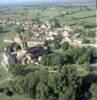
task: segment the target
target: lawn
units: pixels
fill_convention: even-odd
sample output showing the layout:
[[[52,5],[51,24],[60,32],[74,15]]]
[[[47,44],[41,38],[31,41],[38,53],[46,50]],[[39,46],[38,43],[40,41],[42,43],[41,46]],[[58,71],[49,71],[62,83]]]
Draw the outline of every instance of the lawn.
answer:
[[[17,95],[10,97],[9,97],[5,95],[0,93],[0,100],[35,100],[31,98],[31,99],[25,96],[21,96]]]
[[[11,74],[5,70],[3,66],[0,64],[0,82],[5,79],[9,77]]]
[[[16,35],[15,27],[17,26],[11,26],[13,27],[8,27],[6,28],[6,32],[0,33],[0,51],[4,50],[3,49],[6,44],[5,42],[4,44],[4,39],[7,37],[11,37]]]

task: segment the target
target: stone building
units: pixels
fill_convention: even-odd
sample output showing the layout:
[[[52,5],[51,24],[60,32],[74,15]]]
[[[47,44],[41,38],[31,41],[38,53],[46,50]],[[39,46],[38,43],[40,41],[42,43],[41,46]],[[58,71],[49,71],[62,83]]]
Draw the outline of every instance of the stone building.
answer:
[[[8,66],[15,64],[15,60],[13,56],[9,53],[7,52],[3,52],[5,53],[1,54],[1,64],[4,66],[10,67]]]

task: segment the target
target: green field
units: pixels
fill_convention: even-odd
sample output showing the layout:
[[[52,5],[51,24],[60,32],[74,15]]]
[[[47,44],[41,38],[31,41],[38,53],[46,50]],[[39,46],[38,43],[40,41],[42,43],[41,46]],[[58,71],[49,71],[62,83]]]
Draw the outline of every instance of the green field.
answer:
[[[0,33],[0,50],[1,52],[5,44],[6,45],[4,42],[4,39],[7,37],[11,37],[16,35],[15,26],[11,26],[13,27],[8,27],[6,28],[6,32]]]
[[[96,19],[96,12],[95,14],[96,9],[95,5],[89,5],[87,6],[74,6],[70,7],[72,6],[66,7],[64,6],[60,7],[62,6],[48,7],[36,7],[38,8],[34,7],[18,7],[18,6],[13,8],[13,7],[6,8],[0,9],[1,12],[2,10],[2,17],[11,17],[12,19],[19,20],[23,20],[28,19],[30,20],[34,18],[38,15],[40,16],[38,17],[42,20],[49,20],[54,17],[58,17],[58,18],[63,21],[61,22],[65,24],[65,20],[66,20],[68,25],[68,22],[72,22],[73,18],[72,20],[72,17],[76,18],[80,18],[76,21],[79,22],[80,19],[80,22],[82,18],[83,19],[85,20],[86,18],[86,22],[90,22],[91,21],[87,19],[90,18],[92,19],[92,23],[96,24],[95,23]],[[65,15],[68,11],[69,15]],[[64,14],[63,15],[63,16],[60,15]],[[95,18],[93,17],[94,15],[95,17]],[[59,17],[60,16],[62,17]]]
[[[0,86],[3,80],[5,80],[5,79],[10,77],[12,75],[10,73],[6,71],[2,65],[0,63]]]
[[[8,7],[2,7],[0,8],[0,12],[1,18],[6,18],[4,19],[8,18],[13,19],[17,21],[31,20],[36,17],[38,16],[40,20],[44,22],[47,21],[48,21],[55,17],[59,20],[62,25],[64,24],[65,25],[71,25],[73,28],[78,29],[80,26],[80,24],[84,24],[83,25],[88,23],[89,24],[96,25],[96,12],[95,14],[96,9],[95,5],[90,5],[86,6],[71,6],[73,7],[69,6],[59,6],[51,7],[53,6],[43,7],[45,6],[39,7],[35,7],[27,6],[29,7],[24,6]],[[8,37],[13,36],[16,34],[16,29],[15,31],[16,26],[9,26],[7,27],[6,28],[6,32],[0,33],[0,50],[2,53],[2,49],[6,44],[3,42],[4,38],[8,36]],[[0,68],[0,81],[8,77],[9,76],[11,75],[7,72],[5,70],[1,65]],[[89,28],[95,30],[96,27],[92,27],[94,28]]]

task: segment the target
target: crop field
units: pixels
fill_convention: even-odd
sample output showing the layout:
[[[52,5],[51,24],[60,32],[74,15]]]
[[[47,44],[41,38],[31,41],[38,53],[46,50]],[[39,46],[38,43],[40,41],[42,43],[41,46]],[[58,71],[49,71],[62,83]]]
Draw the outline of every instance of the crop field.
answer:
[[[54,6],[56,7],[41,7],[35,8],[37,7],[33,8],[35,7],[19,7],[11,8],[13,7],[3,9],[3,12],[1,8],[0,12],[1,10],[1,14],[2,16],[0,17],[10,17],[17,20],[24,20],[28,19],[30,20],[34,18],[38,15],[41,20],[49,20],[54,17],[58,17],[58,18],[62,19],[62,22],[65,23],[64,20],[68,21],[67,22],[67,23],[73,20],[72,17],[78,21],[80,20],[80,21],[84,19],[85,20],[86,18],[88,23],[89,22],[91,22],[87,19],[89,18],[94,19],[92,20],[93,22],[91,23],[95,23],[96,12],[95,14],[96,9],[95,5],[90,5],[86,6],[73,6],[63,7],[65,6],[60,7]]]

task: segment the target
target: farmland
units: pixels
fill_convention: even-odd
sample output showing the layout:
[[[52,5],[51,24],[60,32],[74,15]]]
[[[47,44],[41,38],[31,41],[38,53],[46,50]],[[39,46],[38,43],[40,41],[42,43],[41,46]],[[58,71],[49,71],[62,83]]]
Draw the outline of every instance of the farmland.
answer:
[[[55,17],[59,20],[62,25],[70,25],[74,28],[76,29],[80,27],[81,23],[83,25],[85,24],[94,25],[95,27],[89,29],[87,30],[93,29],[91,30],[95,30],[96,27],[96,15],[95,11],[96,9],[95,5],[89,5],[85,6],[71,6],[73,7],[69,6],[58,6],[52,7],[54,6],[43,7],[45,6],[41,7],[31,7],[27,6],[29,7],[22,6],[24,7],[17,6],[13,8],[14,7],[1,7],[0,9],[0,13],[1,11],[0,16],[2,18],[6,18],[4,19],[8,18],[13,19],[17,21],[31,20],[38,16],[40,20],[45,21],[43,22],[48,21]],[[0,50],[1,52],[4,46],[5,45],[3,41],[5,37],[8,37],[13,36],[17,33],[15,28],[17,27],[15,26],[8,26],[7,28],[6,26],[6,31],[2,33],[1,31],[0,36]],[[0,66],[2,73],[3,73],[2,69]]]
[[[96,18],[96,12],[95,14],[96,9],[95,5],[88,5],[86,6],[64,6],[56,7],[58,6],[52,7],[53,6],[47,7],[28,7],[30,6],[26,7],[16,7],[2,8],[0,9],[1,13],[2,16],[0,17],[6,18],[8,17],[9,18],[11,17],[12,19],[19,20],[27,20],[25,19],[32,20],[34,18],[38,15],[38,16],[41,20],[46,21],[52,19],[54,17],[56,17],[60,19],[62,24],[69,24],[82,23],[80,22],[86,23],[95,24]]]
[[[41,7],[36,7],[38,6],[34,7],[29,6],[27,7],[23,6],[23,7],[18,6],[14,7],[13,6],[11,7],[1,7],[0,9],[0,13],[1,11],[0,16],[1,18],[5,18],[6,20],[6,18],[13,19],[17,21],[32,20],[38,16],[40,20],[45,22],[46,21],[52,20],[55,17],[59,20],[61,25],[69,25],[76,29],[78,29],[81,25],[83,26],[87,24],[91,25],[95,26],[94,27],[87,29],[90,30],[96,30],[96,12],[95,14],[96,9],[95,5],[88,5],[84,6],[59,6],[51,7],[53,6],[43,7],[45,6]],[[7,27],[7,32],[3,33],[0,33],[0,50],[1,50],[4,44],[3,45],[3,40],[5,35],[12,35],[16,34],[15,27]],[[85,28],[84,30],[86,30]]]
[[[29,64],[25,65],[17,64],[14,66],[10,66],[9,70],[11,71],[7,72],[5,68],[0,64],[0,98],[8,100],[10,99],[19,100],[20,98],[24,100],[29,100],[24,97],[25,94],[29,97],[36,98],[38,93],[39,98],[45,98],[40,100],[45,100],[49,97],[49,100],[57,100],[57,98],[61,98],[59,99],[62,100],[60,95],[62,95],[64,99],[64,94],[61,93],[61,89],[63,89],[62,92],[66,89],[67,90],[70,88],[70,93],[73,92],[71,89],[75,88],[74,85],[78,86],[80,88],[79,84],[79,81],[77,85],[76,79],[78,81],[83,78],[83,80],[82,81],[87,78],[90,73],[91,75],[90,68],[91,63],[95,63],[97,59],[97,57],[96,48],[89,48],[88,46],[84,48],[84,47],[80,48],[76,46],[74,46],[64,42],[59,48],[55,47],[54,43],[50,44],[49,46],[51,50],[49,53],[45,53],[43,56],[42,61],[38,64],[40,65]],[[95,5],[82,5],[76,6],[78,5],[72,6],[66,6],[62,5],[58,6],[57,5],[53,6],[49,5],[45,6],[24,6],[26,5],[19,6],[15,5],[17,6],[5,6],[0,7],[0,19],[7,20],[13,20],[16,22],[20,22],[32,21],[39,18],[40,22],[44,22],[43,23],[49,22],[49,24],[53,26],[53,22],[56,18],[59,23],[60,29],[65,27],[63,26],[70,26],[74,31],[73,36],[77,33],[81,33],[81,38],[88,38],[91,40],[89,41],[94,40],[93,42],[94,44],[95,42],[94,36],[95,38],[96,29],[97,25],[96,24],[96,9]],[[14,25],[5,25],[3,31],[0,31],[0,55],[3,51],[3,49],[6,45],[6,43],[4,43],[4,39],[13,37],[14,36],[19,33],[17,30],[18,25],[17,24],[12,24]],[[12,82],[13,87],[10,86],[9,80],[13,80],[10,78],[13,78],[14,85]],[[69,85],[66,84],[65,88],[64,87],[65,81],[67,77],[68,82],[67,83],[71,85],[69,87]],[[8,95],[9,96],[11,92],[13,96],[12,98],[5,96],[4,93]],[[80,91],[78,91],[78,96],[80,97],[81,95],[85,96],[85,93],[81,94],[80,95]],[[51,27],[53,31],[59,29],[57,28],[53,28]],[[43,95],[48,92],[47,97]],[[87,92],[89,96],[89,91],[88,93],[85,89],[84,92]],[[19,93],[22,96],[18,96]],[[67,100],[71,100],[72,99],[70,98]],[[81,93],[83,90],[81,88]],[[28,30],[29,34],[31,33]],[[27,90],[24,89],[27,87]],[[21,23],[19,25],[21,27]],[[57,85],[59,86],[57,89]],[[67,95],[68,95],[68,91],[67,91]],[[43,92],[44,94],[40,94]],[[51,90],[52,94],[50,92]],[[24,34],[27,32],[23,33]],[[2,91],[3,88],[3,93]],[[16,92],[17,94],[14,93]]]

